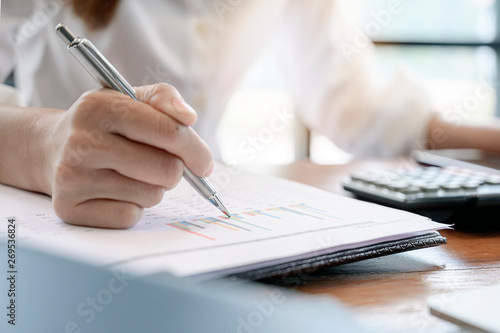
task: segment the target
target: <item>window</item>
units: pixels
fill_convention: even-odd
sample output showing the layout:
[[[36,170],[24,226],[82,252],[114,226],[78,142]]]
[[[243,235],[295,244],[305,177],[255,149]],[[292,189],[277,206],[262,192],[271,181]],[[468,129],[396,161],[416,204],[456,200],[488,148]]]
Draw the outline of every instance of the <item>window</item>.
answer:
[[[467,112],[463,112],[464,121],[474,122],[500,114],[496,101],[496,85],[498,54],[496,14],[498,4],[493,0],[442,0],[438,1],[428,0],[411,1],[383,0],[341,0],[341,7],[347,17],[355,20],[357,25],[370,36],[377,46],[378,69],[381,76],[389,78],[398,66],[405,66],[425,80],[429,94],[441,112],[455,112],[456,107],[465,106]],[[311,159],[318,163],[341,163],[349,160],[348,155],[342,153],[327,139],[312,132],[310,152]],[[487,84],[492,92],[485,98],[481,98],[477,104],[474,98],[476,87]]]
[[[472,122],[500,115],[500,106],[496,103],[497,95],[496,85],[500,44],[497,38],[498,27],[497,22],[498,3],[493,0],[421,0],[417,1],[401,0],[338,0],[344,15],[358,27],[364,30],[376,42],[378,71],[383,78],[389,79],[398,66],[404,66],[424,80],[430,95],[441,112],[448,112],[458,105],[467,105],[469,112],[463,115],[464,121]],[[242,154],[242,147],[249,138],[258,136],[269,119],[273,107],[293,108],[293,99],[287,92],[270,56],[266,54],[255,64],[241,88],[230,103],[220,128],[221,147],[224,160],[236,160],[242,163],[286,164],[306,155],[315,163],[334,164],[345,163],[351,159],[350,155],[340,150],[326,138],[313,132],[309,139],[297,123],[291,124],[280,133],[274,133],[272,140],[261,133],[266,145],[254,146],[255,154]],[[478,102],[472,98],[478,85],[488,85],[492,93]],[[242,118],[241,108],[252,107],[252,119]],[[303,142],[307,143],[305,150]]]

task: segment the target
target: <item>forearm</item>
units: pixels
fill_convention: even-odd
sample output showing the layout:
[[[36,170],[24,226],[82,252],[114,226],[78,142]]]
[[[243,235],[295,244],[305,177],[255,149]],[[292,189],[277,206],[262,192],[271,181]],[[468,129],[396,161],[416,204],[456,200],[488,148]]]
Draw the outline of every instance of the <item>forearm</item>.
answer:
[[[62,112],[61,110],[17,107],[4,105],[0,105],[0,136],[1,140],[0,149],[0,182],[9,185],[32,191],[51,194],[51,169],[49,155],[50,146],[47,141],[49,137],[57,115]]]
[[[427,133],[427,143],[426,148],[433,149],[475,148],[480,149],[500,152],[500,121],[496,120],[483,125],[475,125],[459,124],[448,122],[436,115],[430,121]]]

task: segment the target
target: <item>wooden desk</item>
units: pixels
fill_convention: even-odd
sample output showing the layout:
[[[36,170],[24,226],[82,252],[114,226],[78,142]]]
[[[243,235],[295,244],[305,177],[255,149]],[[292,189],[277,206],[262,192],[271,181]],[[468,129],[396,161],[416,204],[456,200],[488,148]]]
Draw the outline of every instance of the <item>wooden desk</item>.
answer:
[[[459,327],[431,315],[428,311],[426,300],[429,296],[446,293],[442,298],[443,304],[452,300],[463,290],[500,283],[500,232],[477,233],[448,230],[440,233],[448,239],[447,245],[378,258],[328,269],[283,281],[288,287],[312,294],[329,294],[340,300],[352,308],[355,315],[366,327],[379,329],[383,332],[467,332]],[[408,167],[408,161],[404,159],[389,161],[375,161],[355,162],[347,165],[331,166],[314,165],[309,162],[302,162],[289,166],[273,170],[273,174],[315,186],[330,191],[350,195],[341,188],[340,182],[342,177],[355,170],[369,170]],[[497,221],[499,216],[494,216]]]

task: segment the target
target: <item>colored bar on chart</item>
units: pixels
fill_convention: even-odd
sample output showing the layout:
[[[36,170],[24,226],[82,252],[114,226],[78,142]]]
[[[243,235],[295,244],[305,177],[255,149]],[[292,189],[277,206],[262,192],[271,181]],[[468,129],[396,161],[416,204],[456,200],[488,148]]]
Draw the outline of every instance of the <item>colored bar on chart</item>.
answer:
[[[222,223],[233,227],[247,231],[252,231],[248,229],[240,226],[234,225],[236,224],[229,223],[229,222],[214,218],[206,218],[203,220],[207,220],[212,221],[216,223]]]
[[[172,223],[168,224],[168,222],[166,225],[177,229],[180,230],[196,235],[210,240],[215,240],[215,238],[210,237],[193,231],[191,230],[186,226],[180,223]]]
[[[215,220],[210,218],[204,218],[200,219],[197,219],[197,221],[201,221],[209,224],[213,224],[229,229],[234,231],[238,231],[238,229],[233,228],[229,226],[222,224],[218,222],[217,221],[219,220]]]
[[[271,231],[272,230],[258,225],[257,225],[244,221],[243,218],[236,214],[232,214],[229,218],[225,216],[218,216],[223,219],[228,219],[249,225],[250,225],[257,228],[269,231]]]
[[[181,222],[177,222],[180,224],[187,226],[189,229],[189,226],[192,226],[203,229],[205,228],[202,226],[200,226],[190,222],[183,221]]]
[[[324,210],[322,210],[309,206],[305,204],[296,204],[294,205],[290,205],[290,207],[294,207],[303,209],[314,213],[321,214],[321,215],[333,218],[340,219],[339,217],[326,214]]]
[[[269,214],[256,210],[258,211],[251,211],[242,213],[251,216],[255,216],[262,215],[277,219],[282,219],[282,218]]]
[[[309,214],[304,213],[294,210],[284,207],[278,207],[276,208],[270,208],[267,210],[278,211],[284,211],[304,216],[309,216],[318,219],[322,219],[323,221],[323,218]]]
[[[184,221],[167,224],[177,229],[211,240],[215,240],[216,239],[193,231],[193,228],[204,229],[207,228],[203,224],[216,225],[232,231],[254,231],[254,228],[269,231],[273,230],[258,224],[247,222],[254,220],[251,218],[260,217],[267,217],[286,221],[286,217],[280,217],[288,213],[311,217],[317,219],[324,220],[326,217],[340,219],[339,217],[330,215],[325,211],[308,205],[304,203],[299,204],[291,204],[286,207],[285,206],[269,208],[265,209],[265,211],[259,210],[248,211],[237,214],[233,213],[231,217],[222,216],[201,218],[190,221]],[[266,212],[277,212],[271,214]],[[254,227],[250,229],[248,226]]]

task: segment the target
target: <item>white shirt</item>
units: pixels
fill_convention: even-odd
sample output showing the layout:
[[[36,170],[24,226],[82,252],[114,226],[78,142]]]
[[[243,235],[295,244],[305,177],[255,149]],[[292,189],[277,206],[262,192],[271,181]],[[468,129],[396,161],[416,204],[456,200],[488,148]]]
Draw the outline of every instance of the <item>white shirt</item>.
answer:
[[[189,104],[197,110],[200,118],[194,129],[217,151],[214,132],[226,104],[236,90],[246,71],[268,42],[278,47],[284,76],[297,103],[299,115],[310,128],[326,135],[342,149],[360,156],[389,156],[408,152],[423,143],[427,124],[431,114],[431,107],[426,95],[413,81],[403,74],[398,75],[387,87],[379,87],[373,82],[370,64],[373,49],[372,45],[364,45],[357,53],[346,56],[345,45],[355,45],[356,31],[348,27],[334,0],[121,0],[111,24],[98,32],[89,32],[79,18],[74,15],[66,0],[52,0],[34,9],[31,0],[3,0],[2,7],[0,54],[0,81],[14,69],[16,85],[24,105],[68,109],[84,91],[98,88],[96,83],[65,49],[64,44],[53,29],[60,22],[65,23],[75,34],[90,39],[133,86],[165,81],[175,86]]]

